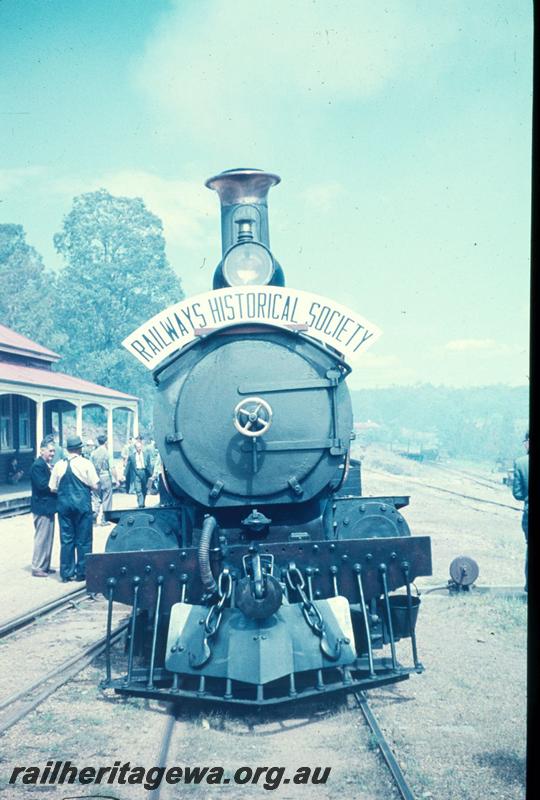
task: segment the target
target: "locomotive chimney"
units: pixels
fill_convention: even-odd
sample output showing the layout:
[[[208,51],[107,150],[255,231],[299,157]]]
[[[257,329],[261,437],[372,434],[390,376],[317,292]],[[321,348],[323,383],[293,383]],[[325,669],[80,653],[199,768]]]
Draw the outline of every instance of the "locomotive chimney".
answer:
[[[244,240],[247,232],[251,231],[251,239],[260,243],[270,249],[268,221],[267,195],[270,188],[280,182],[280,176],[260,170],[239,168],[225,171],[207,180],[205,184],[208,188],[215,190],[219,194],[221,208],[222,256],[234,245]]]
[[[282,268],[271,252],[269,239],[267,197],[269,189],[280,182],[280,176],[257,169],[241,169],[227,170],[207,180],[205,185],[219,194],[221,206],[222,258],[214,273],[213,288],[218,289],[233,286],[260,285],[284,286],[285,281]]]

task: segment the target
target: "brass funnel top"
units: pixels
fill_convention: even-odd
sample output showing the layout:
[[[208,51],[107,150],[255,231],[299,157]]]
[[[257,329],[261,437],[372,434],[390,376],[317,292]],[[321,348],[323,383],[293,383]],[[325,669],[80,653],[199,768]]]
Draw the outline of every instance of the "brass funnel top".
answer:
[[[221,173],[208,179],[205,183],[207,187],[216,191],[220,198],[221,206],[244,204],[266,205],[266,200],[269,189],[280,182],[280,176],[262,170],[245,168],[235,168]]]

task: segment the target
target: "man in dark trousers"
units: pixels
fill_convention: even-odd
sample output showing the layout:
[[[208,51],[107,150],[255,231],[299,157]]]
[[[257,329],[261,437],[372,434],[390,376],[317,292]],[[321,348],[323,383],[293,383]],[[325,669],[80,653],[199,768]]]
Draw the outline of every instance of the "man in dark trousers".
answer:
[[[57,506],[60,528],[61,551],[60,558],[60,577],[63,582],[85,580],[85,557],[92,549],[92,516],[91,491],[99,489],[99,481],[94,465],[81,455],[83,443],[79,436],[71,436],[66,439],[67,459],[57,462],[52,472],[48,487],[59,496]]]
[[[513,488],[512,486],[513,495],[516,500],[524,501],[522,521],[522,527],[527,545],[526,547],[525,568],[525,582],[524,591],[528,592],[528,494],[529,472],[529,431],[526,432],[523,444],[526,450],[526,454],[516,459],[514,465]]]
[[[144,507],[148,483],[153,471],[151,456],[149,452],[143,452],[143,443],[141,438],[137,437],[135,441],[135,448],[134,452],[129,454],[126,466],[126,485],[133,484],[137,495],[137,503],[139,508]]]
[[[31,508],[35,532],[34,537],[34,547],[32,561],[32,576],[37,577],[46,577],[56,571],[50,568],[51,556],[54,538],[54,518],[57,508],[57,497],[49,490],[49,483],[51,476],[51,463],[55,453],[55,444],[44,439],[40,445],[40,454],[33,463],[30,470],[31,490]]]

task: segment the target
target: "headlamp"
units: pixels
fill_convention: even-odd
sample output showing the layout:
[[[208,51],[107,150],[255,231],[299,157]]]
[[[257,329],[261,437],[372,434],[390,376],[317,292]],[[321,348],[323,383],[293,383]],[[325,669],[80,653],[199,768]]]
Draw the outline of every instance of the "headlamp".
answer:
[[[265,246],[257,242],[251,241],[247,242],[241,242],[233,246],[224,257],[222,265],[222,271],[224,279],[229,286],[256,285],[266,285],[270,283],[274,272],[274,262],[271,254]]]

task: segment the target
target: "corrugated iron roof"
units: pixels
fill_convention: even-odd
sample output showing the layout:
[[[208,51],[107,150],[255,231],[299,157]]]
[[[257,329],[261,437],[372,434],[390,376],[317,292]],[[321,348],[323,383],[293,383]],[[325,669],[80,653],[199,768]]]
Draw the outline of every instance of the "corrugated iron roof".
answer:
[[[137,401],[137,397],[78,378],[59,372],[0,361],[0,380],[14,384],[14,390],[16,394],[16,385],[25,385],[33,387],[41,387],[51,389],[61,389],[67,391],[92,395],[105,398]]]
[[[0,351],[4,350],[11,353],[19,353],[23,355],[31,355],[36,358],[40,358],[47,361],[57,361],[61,358],[57,353],[33,341],[27,337],[1,324],[0,325]]]

